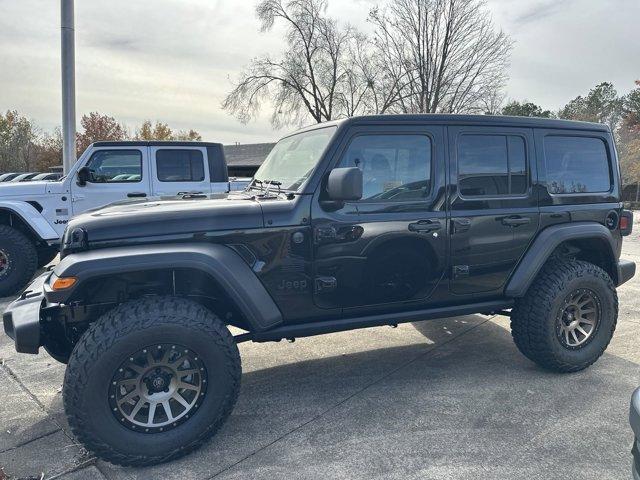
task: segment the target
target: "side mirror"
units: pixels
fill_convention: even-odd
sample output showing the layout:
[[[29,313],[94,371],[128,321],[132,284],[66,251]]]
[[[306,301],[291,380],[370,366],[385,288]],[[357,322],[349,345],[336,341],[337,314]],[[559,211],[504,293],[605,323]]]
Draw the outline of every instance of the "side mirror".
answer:
[[[352,201],[361,199],[363,194],[363,178],[362,171],[356,167],[350,167],[346,168],[334,168],[329,175],[326,188],[329,200],[337,202]]]
[[[91,177],[91,173],[90,169],[86,166],[84,166],[79,169],[77,173],[77,185],[82,187],[86,186],[87,182],[90,181]]]

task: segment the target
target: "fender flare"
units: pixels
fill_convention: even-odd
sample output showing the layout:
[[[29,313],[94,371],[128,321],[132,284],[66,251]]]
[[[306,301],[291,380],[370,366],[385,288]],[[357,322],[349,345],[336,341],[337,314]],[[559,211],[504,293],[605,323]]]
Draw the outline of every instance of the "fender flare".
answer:
[[[205,243],[181,243],[107,248],[75,253],[65,256],[52,272],[59,277],[76,277],[78,280],[72,289],[60,291],[53,291],[45,284],[45,296],[50,303],[66,303],[81,284],[89,279],[112,274],[173,268],[186,268],[199,270],[211,276],[227,294],[231,300],[238,308],[254,331],[263,331],[282,323],[282,314],[256,275],[249,266],[235,251],[224,245]]]
[[[50,241],[59,240],[59,235],[36,208],[27,202],[15,200],[0,201],[0,212],[4,211],[19,217],[35,236],[44,241]]]
[[[610,261],[615,262],[616,243],[609,229],[600,224],[591,222],[577,222],[546,227],[534,240],[526,253],[520,261],[505,288],[505,296],[514,298],[524,296],[529,287],[547,260],[556,248],[564,242],[574,240],[597,239],[605,242],[609,247]],[[616,266],[612,265],[612,271],[617,272]],[[613,278],[613,282],[617,284],[617,278]]]

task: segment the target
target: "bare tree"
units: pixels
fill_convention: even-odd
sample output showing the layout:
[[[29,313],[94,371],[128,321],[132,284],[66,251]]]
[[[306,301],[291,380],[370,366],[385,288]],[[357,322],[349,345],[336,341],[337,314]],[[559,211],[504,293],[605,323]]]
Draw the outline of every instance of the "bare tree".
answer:
[[[367,37],[356,31],[347,46],[347,54],[348,62],[344,67],[344,72],[340,86],[336,93],[336,101],[341,116],[349,117],[370,112],[371,108],[371,102],[376,77]]]
[[[482,112],[486,115],[501,115],[503,110],[503,106],[505,101],[506,96],[505,92],[501,89],[497,89],[482,98],[479,103]]]
[[[257,15],[261,22],[262,31],[269,31],[277,21],[286,24],[287,49],[277,60],[268,55],[252,60],[222,104],[223,108],[233,114],[242,122],[247,122],[256,115],[265,100],[269,100],[273,105],[271,120],[274,126],[299,123],[309,115],[316,123],[350,115],[364,108],[363,94],[368,89],[359,84],[362,78],[357,62],[353,61],[354,45],[363,41],[351,26],[341,26],[333,19],[326,16],[326,0],[261,0],[257,7]]]
[[[493,103],[497,91],[502,89],[507,77],[506,73],[512,42],[506,34],[495,29],[483,0],[392,0],[386,8],[374,8],[370,13],[369,19],[375,27],[374,42],[378,57],[378,67],[384,80],[383,91],[387,102],[380,112],[423,113],[446,112],[450,113],[469,112],[482,113],[488,103]]]

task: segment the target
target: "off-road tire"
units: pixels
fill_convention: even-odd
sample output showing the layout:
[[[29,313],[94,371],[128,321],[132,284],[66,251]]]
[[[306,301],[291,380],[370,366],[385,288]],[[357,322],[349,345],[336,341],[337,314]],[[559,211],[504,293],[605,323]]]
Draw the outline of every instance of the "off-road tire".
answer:
[[[0,249],[3,253],[3,257],[6,258],[6,265],[0,273],[0,297],[11,295],[21,290],[32,278],[37,268],[38,262],[37,252],[34,244],[26,235],[12,227],[7,225],[0,225]]]
[[[607,347],[615,330],[618,312],[618,300],[615,287],[609,275],[601,268],[587,261],[555,259],[546,263],[523,298],[517,300],[511,316],[511,332],[517,348],[529,359],[546,369],[558,372],[575,372],[587,368],[601,356]],[[564,346],[557,336],[556,326],[565,298],[572,292],[579,289],[589,289],[597,294],[600,308],[600,316],[597,328],[589,342],[580,347],[569,349]]]
[[[47,265],[55,258],[59,251],[60,250],[56,247],[45,246],[47,247],[37,247],[38,264],[38,268],[41,268]]]
[[[195,450],[214,434],[230,415],[238,396],[241,376],[241,363],[236,343],[227,328],[215,314],[196,302],[176,297],[148,297],[120,305],[105,314],[88,328],[73,349],[65,375],[63,393],[64,408],[71,428],[77,439],[89,450],[111,463],[128,466],[145,466],[173,460]],[[198,352],[208,371],[209,386],[198,410],[183,423],[165,432],[151,434],[133,431],[120,424],[109,405],[109,391],[112,375],[122,360],[134,350],[157,343],[177,343]]]

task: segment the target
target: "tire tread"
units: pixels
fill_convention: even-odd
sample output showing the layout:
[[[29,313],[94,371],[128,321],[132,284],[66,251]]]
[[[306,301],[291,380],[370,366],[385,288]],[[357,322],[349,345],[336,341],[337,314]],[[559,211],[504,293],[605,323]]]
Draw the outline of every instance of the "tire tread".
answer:
[[[124,303],[105,314],[88,328],[74,348],[66,371],[63,391],[64,405],[68,421],[72,431],[79,441],[98,456],[112,463],[125,466],[145,466],[169,461],[187,454],[196,449],[214,435],[231,413],[239,393],[241,373],[241,366],[239,353],[232,335],[223,323],[210,311],[198,303],[178,297],[150,297],[140,300]],[[223,351],[233,382],[223,402],[223,406],[214,422],[204,431],[187,445],[182,445],[171,453],[155,456],[124,454],[99,439],[88,426],[88,420],[77,385],[86,383],[89,373],[89,367],[120,338],[134,331],[147,329],[158,325],[158,319],[163,317],[172,317],[172,323],[179,319],[180,324],[188,328],[206,333],[213,337],[216,347]]]
[[[512,336],[517,347],[526,357],[546,369],[559,372],[574,372],[585,369],[595,362],[605,351],[615,330],[618,311],[618,299],[616,291],[610,276],[601,268],[589,262],[578,260],[555,259],[546,263],[523,298],[517,300],[511,316],[511,328]],[[583,362],[575,364],[563,361],[555,355],[546,336],[547,327],[545,323],[548,317],[552,312],[552,303],[568,281],[586,275],[593,276],[602,280],[612,295],[614,307],[614,319],[606,342],[600,349],[597,355]]]
[[[8,225],[0,225],[0,239],[7,241],[12,244],[17,251],[16,257],[18,257],[23,267],[21,272],[16,272],[18,276],[14,276],[8,283],[6,279],[0,280],[0,296],[7,296],[15,293],[21,290],[32,278],[38,267],[38,256],[36,248],[32,241],[24,234],[18,230]]]

